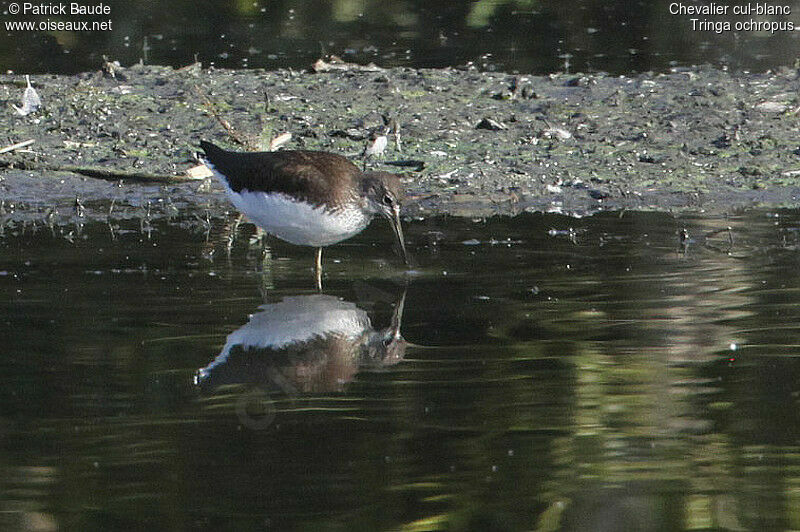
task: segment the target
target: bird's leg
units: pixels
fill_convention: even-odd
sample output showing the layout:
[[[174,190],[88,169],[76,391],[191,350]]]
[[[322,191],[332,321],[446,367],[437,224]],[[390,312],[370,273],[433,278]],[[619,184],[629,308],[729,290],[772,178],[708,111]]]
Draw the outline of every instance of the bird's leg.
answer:
[[[315,268],[317,288],[320,292],[322,289],[322,246],[317,248]]]
[[[230,222],[226,224],[226,230],[228,234],[226,241],[226,248],[228,255],[230,255],[236,236],[239,227],[245,215],[240,213],[236,219],[231,224]]]
[[[266,295],[270,291],[274,289],[273,268],[273,262],[270,248],[265,245],[261,252],[260,271],[262,295]]]

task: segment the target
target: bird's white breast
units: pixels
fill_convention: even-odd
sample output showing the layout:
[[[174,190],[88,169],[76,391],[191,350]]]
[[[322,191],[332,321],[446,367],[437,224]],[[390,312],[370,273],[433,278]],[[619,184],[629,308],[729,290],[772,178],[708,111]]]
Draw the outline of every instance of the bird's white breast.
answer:
[[[351,237],[363,230],[369,223],[370,217],[356,207],[330,210],[297,200],[285,194],[279,193],[268,193],[243,189],[239,192],[233,191],[229,186],[225,178],[207,162],[205,163],[220,180],[233,204],[253,222],[268,232],[292,244],[318,247],[331,245]]]

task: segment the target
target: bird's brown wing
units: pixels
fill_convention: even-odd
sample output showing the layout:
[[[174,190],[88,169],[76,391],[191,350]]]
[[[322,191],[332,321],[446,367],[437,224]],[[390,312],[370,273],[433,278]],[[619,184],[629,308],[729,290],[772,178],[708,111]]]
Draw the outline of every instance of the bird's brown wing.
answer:
[[[347,200],[352,195],[357,178],[362,173],[353,163],[341,156],[324,152],[302,151],[256,152],[233,152],[224,150],[210,143],[200,142],[208,161],[214,165],[215,169],[225,177],[231,189],[239,193],[243,190],[282,193],[307,201],[315,205],[326,203],[335,205]]]

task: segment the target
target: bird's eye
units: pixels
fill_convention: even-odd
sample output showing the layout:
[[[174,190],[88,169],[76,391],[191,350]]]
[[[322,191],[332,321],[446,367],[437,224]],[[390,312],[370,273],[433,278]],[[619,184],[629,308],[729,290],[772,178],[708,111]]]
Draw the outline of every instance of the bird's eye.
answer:
[[[383,198],[383,204],[388,206],[392,206],[393,205],[393,201],[391,197],[389,195],[385,195]]]

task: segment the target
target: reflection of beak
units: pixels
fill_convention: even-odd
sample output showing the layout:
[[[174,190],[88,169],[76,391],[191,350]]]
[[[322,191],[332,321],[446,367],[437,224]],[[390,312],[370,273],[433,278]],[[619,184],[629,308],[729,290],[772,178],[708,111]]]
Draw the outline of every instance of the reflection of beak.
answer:
[[[401,336],[400,329],[404,307],[405,300],[406,296],[406,290],[404,290],[401,297],[397,303],[392,316],[390,328],[392,330],[394,339],[399,339]]]
[[[394,232],[394,233],[398,240],[402,254],[403,261],[407,265],[409,264],[401,225],[400,217],[400,213],[399,206],[395,206],[393,210],[393,216],[389,218],[390,223]]]

